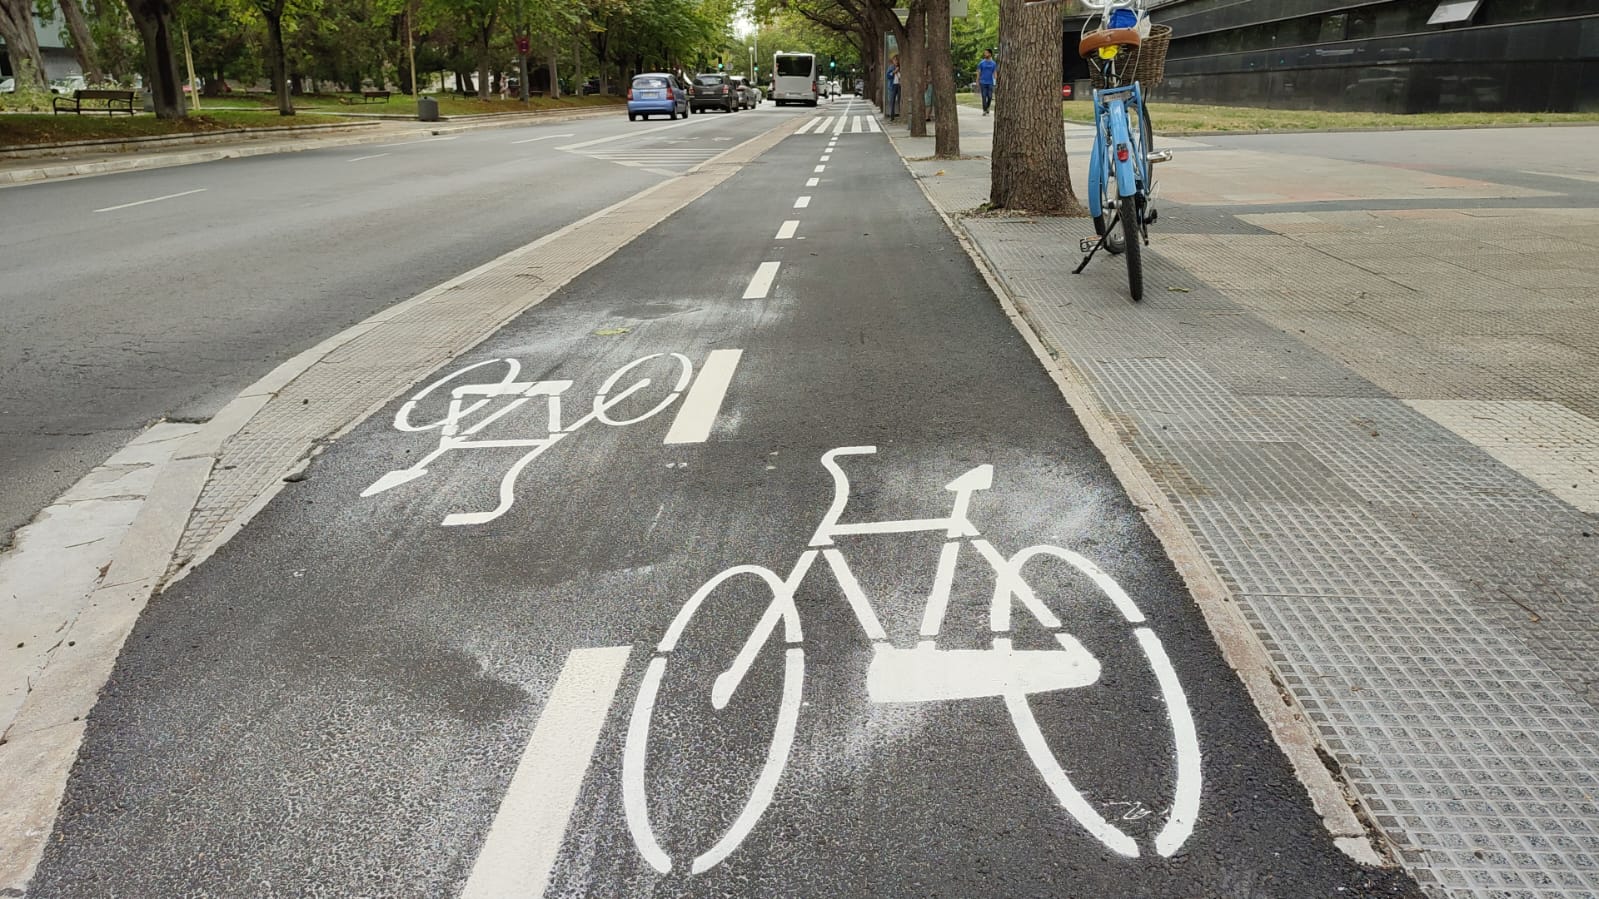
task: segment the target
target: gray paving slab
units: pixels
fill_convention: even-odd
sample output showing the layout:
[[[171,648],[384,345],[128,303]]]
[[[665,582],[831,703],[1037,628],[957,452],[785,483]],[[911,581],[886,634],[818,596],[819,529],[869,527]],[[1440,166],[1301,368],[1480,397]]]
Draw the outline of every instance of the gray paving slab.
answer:
[[[1182,519],[1270,652],[1284,685],[1306,710],[1331,758],[1407,865],[1438,897],[1594,897],[1599,892],[1599,520],[1534,480],[1546,448],[1583,446],[1584,428],[1598,415],[1599,355],[1591,303],[1592,213],[1577,197],[1541,197],[1509,210],[1493,200],[1447,202],[1374,215],[1352,202],[1216,209],[1179,206],[1157,226],[1146,262],[1146,300],[1130,303],[1120,260],[1101,258],[1076,277],[1076,238],[1092,232],[1086,221],[987,216],[959,220],[1034,328],[1085,385]],[[1461,416],[1554,407],[1575,417],[1521,425],[1516,439],[1533,458],[1506,464],[1480,446],[1489,438],[1446,428],[1405,400],[1453,400]],[[923,181],[943,208],[987,183],[987,160],[938,162],[944,174]],[[1213,156],[1180,156],[1174,166],[1205,166]]]

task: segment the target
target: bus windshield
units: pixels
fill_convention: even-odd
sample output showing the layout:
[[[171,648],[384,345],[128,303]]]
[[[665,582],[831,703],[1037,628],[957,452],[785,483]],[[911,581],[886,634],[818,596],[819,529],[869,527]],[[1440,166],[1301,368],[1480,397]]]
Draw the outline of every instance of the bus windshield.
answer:
[[[776,74],[780,76],[795,77],[812,77],[814,64],[814,57],[809,55],[779,55],[775,58]]]

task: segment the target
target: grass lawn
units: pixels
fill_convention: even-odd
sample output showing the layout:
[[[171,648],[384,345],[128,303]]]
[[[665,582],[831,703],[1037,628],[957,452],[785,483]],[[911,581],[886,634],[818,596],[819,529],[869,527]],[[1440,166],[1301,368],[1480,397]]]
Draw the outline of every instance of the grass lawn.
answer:
[[[1445,129],[1458,127],[1570,122],[1599,122],[1599,113],[1426,113],[1407,115],[1361,112],[1274,109],[1167,103],[1150,103],[1150,117],[1158,133],[1177,134],[1197,132],[1256,131],[1308,131],[1377,128]],[[1091,123],[1093,119],[1091,102],[1084,100],[1063,102],[1063,118],[1070,122]]]
[[[441,116],[525,113],[531,111],[578,109],[609,106],[624,102],[621,98],[595,95],[568,97],[557,99],[533,97],[526,105],[515,99],[501,100],[497,98],[485,101],[451,94],[424,94],[434,98],[439,104]],[[387,102],[343,102],[354,98],[349,94],[310,94],[293,97],[296,109],[330,114],[359,113],[404,116],[414,116],[417,102],[407,95],[394,93]],[[276,109],[276,98],[269,94],[236,92],[219,98],[201,98],[203,108],[257,107]]]
[[[209,111],[179,120],[161,120],[143,112],[134,116],[22,114],[0,115],[0,147],[15,148],[69,141],[192,134],[247,128],[269,128],[299,125],[349,123],[348,119],[324,115],[302,114],[284,118],[273,112],[237,111]]]

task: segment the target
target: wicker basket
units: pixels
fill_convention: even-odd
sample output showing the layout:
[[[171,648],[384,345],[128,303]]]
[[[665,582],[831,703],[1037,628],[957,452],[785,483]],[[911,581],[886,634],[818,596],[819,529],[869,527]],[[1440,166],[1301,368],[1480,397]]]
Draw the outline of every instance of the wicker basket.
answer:
[[[1164,66],[1172,35],[1171,26],[1151,25],[1150,34],[1142,40],[1139,47],[1135,52],[1134,77],[1145,90],[1158,86],[1164,79]],[[1095,89],[1103,89],[1108,86],[1101,67],[1091,60],[1090,65],[1090,79]]]

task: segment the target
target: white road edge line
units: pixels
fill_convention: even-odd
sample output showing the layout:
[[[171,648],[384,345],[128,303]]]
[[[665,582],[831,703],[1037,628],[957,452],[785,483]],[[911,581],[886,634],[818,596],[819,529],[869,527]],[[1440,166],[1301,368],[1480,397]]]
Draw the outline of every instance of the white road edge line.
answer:
[[[190,195],[208,190],[201,188],[187,191],[119,205],[94,210],[95,214],[123,209]]]
[[[663,442],[668,445],[696,443],[704,443],[709,437],[742,354],[742,349],[721,349],[709,353],[691,387],[680,403],[677,415]]]
[[[538,720],[462,893],[463,899],[502,899],[515,896],[536,899],[544,894],[570,818],[631,651],[631,646],[576,649],[570,652]]]
[[[778,241],[792,238],[795,234],[800,220],[786,220],[780,227],[775,237]]]
[[[762,262],[751,280],[743,295],[743,299],[761,299],[767,297],[780,265],[777,261]]]
[[[520,140],[512,141],[513,145],[523,144],[557,138],[562,138],[576,136],[572,133],[565,133],[561,134],[553,134]]]
[[[807,195],[798,197],[796,200],[793,208],[807,208],[809,205],[811,197]]]
[[[349,162],[356,162],[385,157],[392,154],[386,153],[381,154],[375,154],[352,158],[346,161]]]
[[[432,137],[423,139],[376,145],[376,148],[390,148],[403,147],[426,143],[450,141],[456,140],[458,136],[451,135],[447,136]]]

